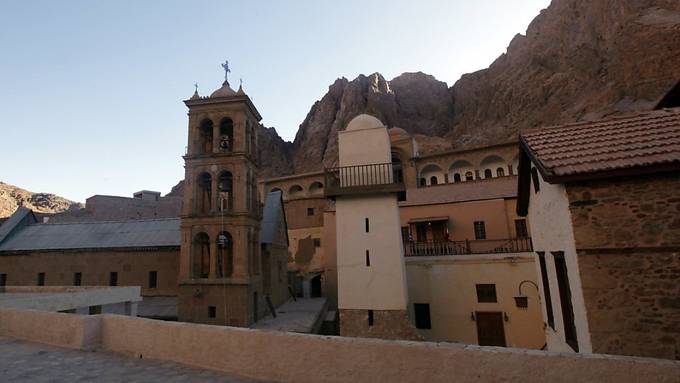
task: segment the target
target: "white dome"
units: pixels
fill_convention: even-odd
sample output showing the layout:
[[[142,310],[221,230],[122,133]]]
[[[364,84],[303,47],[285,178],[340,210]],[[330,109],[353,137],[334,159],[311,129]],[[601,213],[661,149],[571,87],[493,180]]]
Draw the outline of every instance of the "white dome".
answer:
[[[381,128],[385,125],[377,118],[373,116],[366,114],[360,114],[352,119],[348,124],[346,129],[347,131],[354,130],[360,130],[374,128]]]

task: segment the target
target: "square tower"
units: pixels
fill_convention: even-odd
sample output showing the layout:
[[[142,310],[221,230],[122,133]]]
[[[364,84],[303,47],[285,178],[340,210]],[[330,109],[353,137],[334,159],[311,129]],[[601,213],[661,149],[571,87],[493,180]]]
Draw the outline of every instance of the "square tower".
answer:
[[[208,97],[200,97],[197,92],[184,102],[189,109],[188,146],[185,161],[185,175],[182,214],[178,301],[178,317],[180,321],[237,326],[249,326],[262,315],[265,304],[262,298],[262,279],[259,242],[262,213],[257,190],[258,165],[256,127],[262,117],[241,87],[235,92],[226,80],[222,86]]]
[[[421,339],[410,321],[407,308],[408,300],[398,205],[398,194],[405,190],[400,165],[392,162],[391,144],[387,129],[377,118],[364,114],[356,117],[350,121],[345,131],[338,132],[339,167],[325,170],[326,195],[336,199],[337,272],[338,278],[338,304],[340,320],[340,335],[397,339]]]

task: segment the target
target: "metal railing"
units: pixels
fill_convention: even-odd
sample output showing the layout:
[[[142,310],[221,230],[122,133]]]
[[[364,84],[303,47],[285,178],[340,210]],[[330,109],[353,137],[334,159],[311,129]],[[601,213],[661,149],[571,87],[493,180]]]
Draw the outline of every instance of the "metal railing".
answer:
[[[325,182],[325,195],[355,194],[365,192],[385,191],[387,192],[404,190],[403,178],[401,165],[392,163],[379,163],[373,164],[326,168],[324,172]]]
[[[530,236],[523,238],[517,238],[493,240],[476,240],[454,241],[405,241],[404,246],[405,256],[436,256],[455,255],[478,254],[508,253],[529,252],[533,252],[533,246]]]

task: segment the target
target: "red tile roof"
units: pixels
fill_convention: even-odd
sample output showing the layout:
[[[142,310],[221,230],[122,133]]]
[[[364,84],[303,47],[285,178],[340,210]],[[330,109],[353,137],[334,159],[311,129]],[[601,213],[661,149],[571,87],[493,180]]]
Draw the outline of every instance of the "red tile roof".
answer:
[[[591,122],[583,122],[523,131],[520,135],[520,144],[527,152],[548,182],[571,178],[577,179],[580,175],[613,174],[622,170],[632,170],[654,167],[667,169],[680,166],[680,108],[672,108],[640,113],[635,115]]]

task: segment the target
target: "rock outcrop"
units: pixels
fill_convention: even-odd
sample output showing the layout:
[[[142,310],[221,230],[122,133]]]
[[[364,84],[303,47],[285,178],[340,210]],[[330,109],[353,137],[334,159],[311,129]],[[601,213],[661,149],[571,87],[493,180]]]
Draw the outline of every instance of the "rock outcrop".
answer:
[[[454,106],[454,120],[447,137],[458,144],[483,144],[514,137],[519,129],[596,118],[614,114],[651,108],[663,93],[671,88],[680,78],[680,2],[673,0],[621,0],[599,1],[577,0],[555,0],[532,21],[528,28],[526,36],[518,35],[511,41],[506,53],[493,62],[488,69],[465,75],[451,88]]]
[[[453,107],[446,83],[437,80],[432,76],[419,73],[406,73],[388,82],[378,72],[368,76],[361,75],[351,81],[344,78],[336,80],[325,96],[314,104],[298,131],[293,146],[294,172],[304,172],[318,170],[323,166],[331,166],[337,162],[337,134],[355,116],[362,113],[368,113],[376,116],[387,125],[403,127],[412,134],[419,134],[427,136],[442,136],[446,134],[453,119]]]
[[[63,212],[69,210],[75,210],[83,208],[83,204],[75,202],[53,194],[43,193],[34,193],[26,190],[6,183],[0,182],[0,218],[11,216],[18,207],[26,207],[31,209],[37,213],[48,213],[50,214]]]

